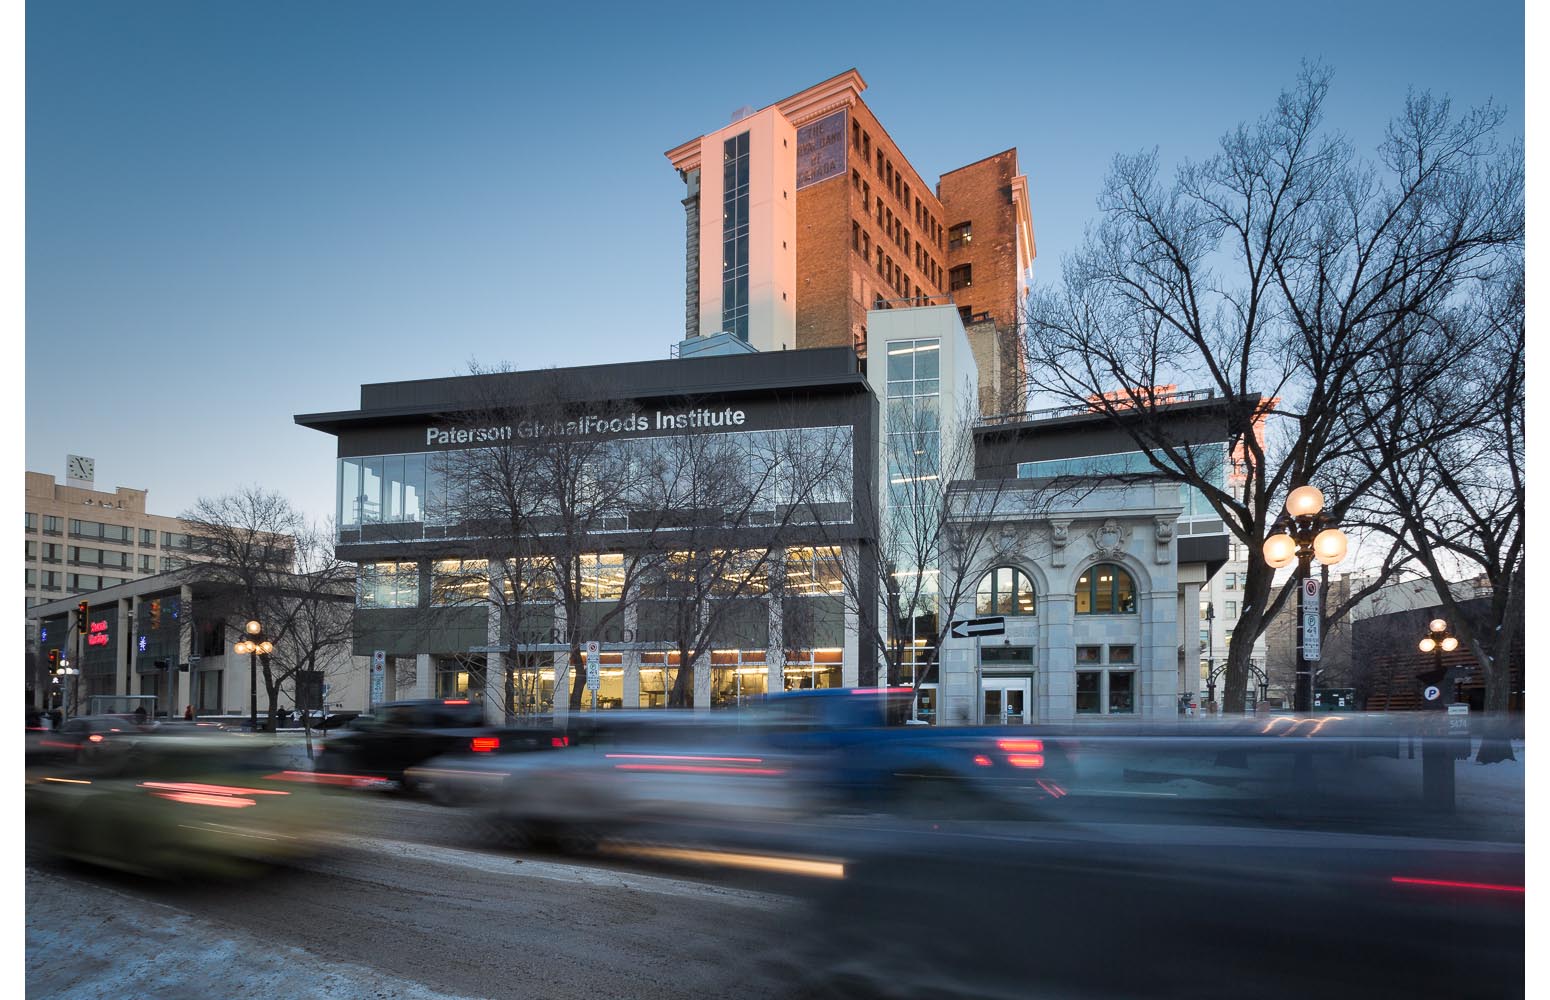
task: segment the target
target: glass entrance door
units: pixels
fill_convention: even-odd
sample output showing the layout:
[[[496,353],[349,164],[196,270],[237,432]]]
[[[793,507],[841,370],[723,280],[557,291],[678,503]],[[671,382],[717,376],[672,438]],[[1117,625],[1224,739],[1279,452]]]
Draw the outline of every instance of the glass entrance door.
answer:
[[[985,725],[1024,725],[1030,722],[1029,713],[1030,683],[1028,679],[997,679],[986,679],[983,685],[981,707],[981,723]]]

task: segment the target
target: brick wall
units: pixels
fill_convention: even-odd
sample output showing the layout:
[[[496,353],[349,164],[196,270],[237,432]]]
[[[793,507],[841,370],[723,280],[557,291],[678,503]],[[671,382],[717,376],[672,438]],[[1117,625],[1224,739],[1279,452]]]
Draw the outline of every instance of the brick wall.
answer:
[[[850,110],[846,173],[798,191],[798,258],[797,346],[801,348],[858,344],[864,348],[865,315],[877,295],[887,300],[943,294],[946,273],[945,224],[941,204],[864,104],[856,102]],[[878,273],[877,256],[880,248],[884,259],[883,273]],[[883,207],[882,222],[878,217],[879,199]]]
[[[980,368],[982,412],[989,414],[1021,409],[1025,383],[1019,339],[1020,319],[1016,216],[1011,183],[1017,174],[1017,153],[1013,148],[943,175],[937,185],[948,233],[945,254],[948,271],[963,265],[972,267],[972,285],[952,292],[954,303],[974,316],[987,313],[995,326],[995,332],[981,331],[974,351]],[[950,243],[952,228],[966,222],[970,224],[970,239],[955,248]]]

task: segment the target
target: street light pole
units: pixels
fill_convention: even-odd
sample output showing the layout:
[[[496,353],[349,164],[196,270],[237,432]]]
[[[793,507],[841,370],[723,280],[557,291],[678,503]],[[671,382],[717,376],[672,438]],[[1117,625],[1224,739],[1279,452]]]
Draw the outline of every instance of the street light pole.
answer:
[[[1285,512],[1276,522],[1262,549],[1265,562],[1275,570],[1297,563],[1296,580],[1298,591],[1297,658],[1298,666],[1293,708],[1299,712],[1312,711],[1314,702],[1314,659],[1309,659],[1304,624],[1308,619],[1307,582],[1311,577],[1311,566],[1314,558],[1326,567],[1341,562],[1347,551],[1347,539],[1334,518],[1323,513],[1324,499],[1322,491],[1310,485],[1303,485],[1291,491],[1287,498]]]
[[[263,627],[258,620],[249,620],[244,627],[245,634],[250,637],[235,644],[233,648],[239,655],[246,652],[250,657],[250,730],[256,735],[258,731],[257,722],[257,655],[261,653],[266,655],[273,651],[273,643],[262,637]]]

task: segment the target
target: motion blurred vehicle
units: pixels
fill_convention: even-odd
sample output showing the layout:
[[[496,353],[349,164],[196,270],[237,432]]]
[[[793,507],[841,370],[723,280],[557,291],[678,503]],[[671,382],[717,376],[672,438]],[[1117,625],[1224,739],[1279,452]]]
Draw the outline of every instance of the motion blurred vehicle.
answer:
[[[331,822],[328,806],[307,772],[287,771],[276,748],[242,737],[219,734],[183,735],[138,734],[122,738],[115,753],[84,758],[65,766],[29,774],[26,792],[27,836],[55,855],[164,879],[205,876],[232,877],[254,874],[271,865],[315,852]]]
[[[33,766],[88,762],[117,753],[129,737],[155,732],[155,724],[139,720],[132,716],[112,715],[76,716],[65,720],[58,729],[29,732],[26,759],[29,767]]]
[[[669,834],[674,838],[757,836],[798,817],[887,813],[919,818],[956,819],[968,816],[1022,816],[1064,797],[1072,768],[1063,747],[1039,737],[1005,730],[891,726],[882,724],[907,706],[907,691],[841,690],[779,694],[737,714],[611,712],[573,717],[558,752],[511,758],[437,758],[409,769],[408,778],[440,798],[474,803],[484,816],[481,830],[507,842],[586,847],[601,838]]]
[[[410,779],[432,790],[432,796],[474,804],[481,818],[476,825],[493,839],[513,846],[533,845],[585,851],[605,837],[642,835],[726,825],[760,826],[794,819],[811,811],[805,761],[795,754],[771,748],[761,731],[686,713],[609,713],[581,721],[554,752],[501,757],[442,757],[410,770]]]
[[[548,747],[549,730],[490,726],[485,720],[483,707],[466,699],[427,699],[387,703],[377,707],[371,715],[357,716],[345,727],[329,735],[316,763],[316,771],[333,774],[363,776],[402,782],[405,791],[417,791],[415,778],[406,771],[438,755],[468,753],[508,753]]]

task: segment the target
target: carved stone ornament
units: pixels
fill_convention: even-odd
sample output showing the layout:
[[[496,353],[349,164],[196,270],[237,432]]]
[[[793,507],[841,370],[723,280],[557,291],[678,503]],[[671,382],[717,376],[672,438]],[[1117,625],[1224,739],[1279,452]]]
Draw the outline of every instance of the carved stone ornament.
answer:
[[[1054,567],[1063,567],[1066,563],[1066,547],[1068,543],[1070,522],[1065,520],[1050,521],[1051,557],[1051,562]]]
[[[1155,560],[1159,565],[1166,564],[1171,560],[1171,541],[1175,533],[1175,525],[1172,519],[1157,516],[1154,520],[1155,528]]]
[[[1111,518],[1089,530],[1087,534],[1093,545],[1094,550],[1098,555],[1111,557],[1119,555],[1126,547],[1131,535],[1131,529]]]

